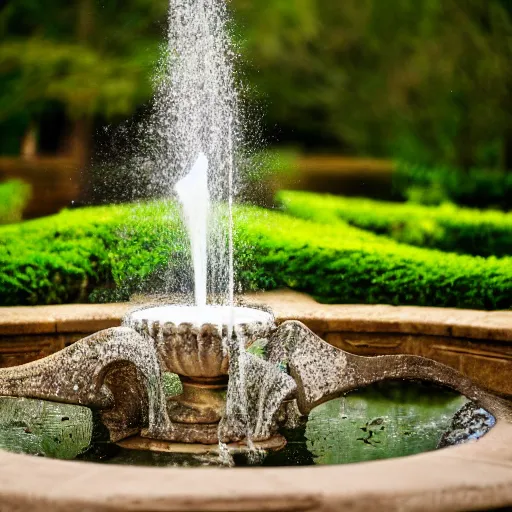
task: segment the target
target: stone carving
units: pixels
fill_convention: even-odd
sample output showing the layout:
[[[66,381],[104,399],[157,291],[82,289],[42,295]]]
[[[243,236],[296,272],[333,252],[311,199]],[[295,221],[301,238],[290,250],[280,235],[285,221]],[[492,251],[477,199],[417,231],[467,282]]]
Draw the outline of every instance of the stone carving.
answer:
[[[164,370],[196,381],[208,381],[214,379],[222,379],[228,376],[229,370],[229,359],[226,344],[229,329],[229,325],[216,325],[208,323],[197,326],[190,323],[182,323],[178,325],[171,322],[149,322],[145,320],[134,319],[133,313],[125,317],[124,324],[134,329],[142,335],[148,335],[155,340],[157,349],[161,364]],[[237,338],[242,339],[247,347],[259,338],[268,337],[275,328],[273,316],[269,314],[267,323],[257,322],[245,323],[236,325],[236,332]]]
[[[431,360],[407,355],[372,357],[357,356],[331,346],[299,322],[290,321],[275,329],[273,324],[245,326],[224,346],[222,332],[215,326],[194,327],[190,325],[173,326],[144,324],[137,326],[139,333],[128,327],[110,329],[84,339],[54,355],[22,366],[0,370],[0,395],[32,398],[86,406],[98,410],[114,442],[136,434],[159,442],[198,443],[209,445],[225,442],[263,442],[274,439],[281,425],[295,426],[317,405],[361,387],[383,380],[400,379],[414,379],[434,382],[453,388],[494,414],[499,409],[500,417],[511,412],[506,403],[483,391],[455,370]],[[179,372],[183,387],[182,395],[166,398],[163,389],[163,372]],[[251,344],[249,352],[243,349]]]
[[[111,440],[115,441],[139,431],[141,425],[147,424],[149,433],[156,433],[169,428],[169,421],[164,407],[165,399],[161,383],[159,363],[151,340],[140,335],[130,328],[122,327],[105,330],[86,338],[49,357],[17,367],[0,369],[0,395],[42,399],[57,402],[82,405],[101,410],[104,422],[111,432]]]
[[[267,356],[270,362],[286,364],[291,375],[297,383],[297,402],[300,412],[307,416],[311,410],[322,403],[345,394],[353,390],[384,380],[419,380],[436,383],[456,390],[480,406],[490,411],[500,410],[501,414],[510,414],[510,408],[507,403],[475,386],[472,381],[452,368],[431,360],[416,356],[404,355],[369,357],[357,356],[331,346],[316,335],[301,322],[290,321],[282,324],[271,339],[267,347]]]
[[[215,444],[221,441],[226,443],[240,441],[250,436],[256,440],[267,440],[275,431],[275,408],[280,409],[277,396],[283,393],[287,395],[295,386],[293,380],[285,374],[275,373],[273,366],[240,351],[240,347],[249,347],[256,339],[269,337],[275,329],[273,313],[261,308],[261,319],[237,324],[231,328],[227,325],[181,323],[150,321],[144,318],[144,310],[150,308],[144,308],[128,315],[123,322],[144,335],[154,340],[162,370],[179,375],[182,383],[183,393],[169,401],[167,409],[173,426],[161,434],[158,439],[179,442]],[[261,393],[266,393],[266,400],[261,399]],[[143,430],[143,437],[149,435]]]

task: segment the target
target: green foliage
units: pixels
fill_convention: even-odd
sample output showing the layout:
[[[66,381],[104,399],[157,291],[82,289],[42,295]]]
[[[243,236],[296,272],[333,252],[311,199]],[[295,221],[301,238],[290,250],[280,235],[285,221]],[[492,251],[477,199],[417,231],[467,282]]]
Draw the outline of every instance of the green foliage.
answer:
[[[509,115],[512,74],[511,16],[497,0],[385,0],[305,0],[290,2],[283,0],[235,0],[234,12],[243,27],[241,38],[247,38],[243,47],[250,64],[246,74],[269,104],[268,126],[280,126],[283,137],[322,147],[335,145],[355,154],[391,156],[429,164],[439,163],[469,167],[473,165],[499,167],[504,165],[504,149],[512,121]]]
[[[407,246],[339,222],[327,225],[256,208],[242,207],[237,210],[236,221],[237,278],[244,289],[272,289],[288,287],[310,293],[324,301],[354,303],[379,303],[500,309],[509,307],[512,294],[512,259],[470,257]],[[114,289],[117,299],[125,298],[149,285],[152,289],[164,284],[164,279],[183,275],[190,266],[186,237],[174,206],[158,203],[144,207],[116,206],[63,212],[57,216],[0,228],[0,305],[61,303],[87,300],[93,290],[97,299],[111,299],[113,295],[104,292]]]
[[[416,203],[437,205],[448,201],[460,205],[481,208],[496,208],[510,211],[512,207],[512,173],[479,169],[471,169],[467,171],[443,167],[432,168],[402,163],[398,163],[394,176],[394,185],[395,193],[402,199],[406,199]]]
[[[163,372],[162,375],[162,385],[164,389],[165,395],[169,398],[177,396],[183,394],[183,386],[180,379],[178,375],[168,372]]]
[[[250,87],[244,90],[252,104],[265,102],[266,123],[273,135],[278,128],[279,139],[308,146],[338,148],[353,154],[392,156],[433,165],[439,162],[447,165],[505,167],[507,143],[510,147],[512,70],[511,17],[503,0],[345,0],[339,3],[332,0],[233,0],[231,5],[236,25],[233,30],[242,55],[241,71]],[[55,102],[64,107],[68,116],[127,116],[152,96],[151,80],[164,38],[168,0],[80,0],[65,3],[55,0],[8,0],[0,12],[0,121],[10,127],[1,129],[4,139],[14,132],[22,134],[28,123]],[[9,154],[16,153],[18,136],[2,143]]]
[[[23,212],[30,198],[31,193],[31,189],[29,185],[19,180],[11,180],[0,185],[0,224],[5,224],[19,222],[22,218]]]
[[[340,221],[382,235],[386,235],[401,243],[453,252],[482,256],[512,256],[512,213],[505,213],[497,211],[486,211],[458,208],[450,204],[445,204],[439,207],[429,207],[406,203],[391,203],[301,192],[283,191],[278,194],[278,200],[288,214],[322,223],[335,223]]]
[[[169,211],[169,205],[160,203],[134,209],[127,206],[106,207],[67,211],[51,217],[2,228],[0,232],[0,301],[1,305],[67,303],[88,301],[91,290],[95,292],[95,300],[121,300],[140,290],[138,286],[151,280],[152,275],[172,266],[173,262],[184,262],[188,256],[184,253],[185,241],[177,215]]]
[[[56,101],[65,106],[69,115],[76,117],[100,113],[108,117],[116,115],[128,115],[151,95],[151,77],[158,54],[162,32],[156,23],[165,20],[166,0],[134,0],[123,2],[116,0],[99,5],[95,0],[81,0],[65,4],[51,0],[42,3],[32,0],[22,0],[8,3],[0,13],[0,68],[3,78],[0,88],[0,120],[28,112],[34,115],[40,113],[48,103]]]
[[[243,232],[248,249],[245,253],[247,258],[239,275],[244,283],[264,289],[279,288],[285,286],[307,292],[323,301],[337,303],[393,304],[493,309],[509,308],[512,288],[512,259],[481,258],[410,247],[338,222],[330,225],[292,218],[282,214],[253,211],[250,221],[243,225]]]

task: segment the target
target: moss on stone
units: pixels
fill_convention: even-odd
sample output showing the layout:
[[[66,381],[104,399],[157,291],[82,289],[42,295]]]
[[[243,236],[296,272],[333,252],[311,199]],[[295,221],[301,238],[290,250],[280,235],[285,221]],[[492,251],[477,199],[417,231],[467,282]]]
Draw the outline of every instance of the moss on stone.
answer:
[[[93,418],[92,411],[85,407],[24,398],[0,397],[0,449],[13,452],[44,456],[62,459],[74,459],[90,447],[93,433]]]

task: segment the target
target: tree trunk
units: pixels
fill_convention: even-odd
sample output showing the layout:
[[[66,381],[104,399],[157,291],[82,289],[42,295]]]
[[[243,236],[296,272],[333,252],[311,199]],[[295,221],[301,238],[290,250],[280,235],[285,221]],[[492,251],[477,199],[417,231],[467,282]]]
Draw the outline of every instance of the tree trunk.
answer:
[[[82,204],[86,203],[90,196],[90,187],[89,170],[92,146],[92,130],[93,122],[90,117],[83,116],[83,117],[73,120],[66,146],[65,154],[73,160],[76,171],[73,178],[79,185],[79,193],[78,202]]]

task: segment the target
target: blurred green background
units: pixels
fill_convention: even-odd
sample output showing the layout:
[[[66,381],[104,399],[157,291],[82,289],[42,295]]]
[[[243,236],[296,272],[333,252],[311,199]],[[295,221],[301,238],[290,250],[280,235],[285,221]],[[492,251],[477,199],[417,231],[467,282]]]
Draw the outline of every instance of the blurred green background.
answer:
[[[512,278],[512,63],[512,0],[231,0],[231,34],[240,52],[238,71],[245,84],[243,95],[250,117],[260,118],[268,149],[258,151],[259,165],[247,168],[247,202],[279,208],[280,213],[240,205],[242,231],[237,240],[239,279],[247,289],[295,288],[330,302],[380,303],[503,309],[511,308]],[[0,304],[7,305],[126,299],[162,277],[172,261],[177,273],[187,271],[187,244],[179,228],[154,203],[152,213],[141,220],[128,220],[132,205],[81,209],[27,223],[19,220],[53,214],[64,208],[141,199],[146,179],[138,129],[150,113],[155,72],[166,41],[168,0],[0,0],[0,224],[11,224],[0,228]],[[315,192],[359,197],[329,197]]]
[[[468,181],[465,175],[471,168],[483,171],[471,178],[480,188],[483,173],[512,168],[512,0],[315,0],[232,0],[230,4],[233,15],[232,32],[241,51],[240,70],[248,84],[246,100],[257,111],[262,111],[265,136],[273,146],[292,148],[295,155],[314,155],[296,164],[305,174],[299,188],[344,191],[343,182],[366,181],[367,190],[356,187],[356,193],[430,203],[454,200],[453,192]],[[73,168],[85,169],[103,141],[102,128],[135,115],[143,116],[152,95],[152,78],[165,37],[168,0],[44,0],[3,0],[0,12],[0,156],[0,177],[25,177],[41,189],[49,180],[38,182],[34,174],[68,173],[72,182],[56,201],[61,206],[84,197],[84,173],[72,173]],[[470,206],[495,206],[506,209],[510,191],[499,190],[481,205],[471,199],[461,202]],[[387,174],[397,167],[391,162],[403,162],[412,167],[392,184]],[[488,186],[503,190],[511,186],[509,178],[494,172]],[[59,157],[59,161],[40,162],[27,167],[8,158],[22,156],[26,159]],[[347,161],[347,157],[373,157],[368,160]]]

